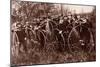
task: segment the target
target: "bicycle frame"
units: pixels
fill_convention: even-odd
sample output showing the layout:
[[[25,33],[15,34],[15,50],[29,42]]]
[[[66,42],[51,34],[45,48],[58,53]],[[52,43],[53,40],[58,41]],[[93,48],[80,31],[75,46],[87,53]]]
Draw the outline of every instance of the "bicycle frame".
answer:
[[[77,33],[78,33],[76,29],[77,27],[81,27],[82,30],[82,25],[84,27],[89,31],[90,35],[90,43],[94,43],[93,39],[93,35],[90,29],[82,24],[78,24],[80,25],[77,25],[73,27],[72,28],[72,29],[69,34],[68,36],[68,40],[67,43],[68,41],[68,46],[71,53],[73,53],[71,49],[71,46],[69,45],[71,45],[69,41],[71,36],[72,32]],[[91,50],[91,48],[89,51],[90,54]],[[76,30],[76,32],[74,31],[72,30]]]

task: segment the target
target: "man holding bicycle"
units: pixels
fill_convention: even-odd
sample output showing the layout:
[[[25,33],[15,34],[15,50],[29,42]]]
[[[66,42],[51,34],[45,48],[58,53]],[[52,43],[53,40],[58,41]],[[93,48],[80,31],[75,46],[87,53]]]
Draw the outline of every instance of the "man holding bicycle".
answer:
[[[12,26],[12,30],[13,34],[16,33],[18,35],[14,37],[19,39],[18,40],[15,45],[17,45],[20,53],[21,52],[24,50],[20,49],[22,46],[26,52],[26,49],[25,40],[24,40],[26,35],[23,27],[21,23],[19,22],[15,22]]]

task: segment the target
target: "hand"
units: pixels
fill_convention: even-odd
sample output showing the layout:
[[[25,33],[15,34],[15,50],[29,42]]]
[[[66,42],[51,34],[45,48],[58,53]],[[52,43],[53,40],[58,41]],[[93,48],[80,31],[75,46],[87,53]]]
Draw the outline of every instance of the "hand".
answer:
[[[63,33],[61,32],[63,31],[59,31],[59,34]]]
[[[34,30],[38,30],[40,28],[38,27],[34,27]]]
[[[83,46],[86,44],[82,43],[80,44]]]
[[[27,40],[26,36],[24,39],[25,40]]]

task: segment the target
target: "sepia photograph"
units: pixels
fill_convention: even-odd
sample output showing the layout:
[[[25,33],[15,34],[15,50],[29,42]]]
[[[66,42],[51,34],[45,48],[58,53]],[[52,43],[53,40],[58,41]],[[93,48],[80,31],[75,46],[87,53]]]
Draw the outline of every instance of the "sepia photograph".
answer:
[[[10,39],[11,37],[10,44],[10,62],[11,66],[26,66],[37,65],[54,64],[71,63],[90,62],[95,62],[96,60],[96,6],[94,5],[75,4],[65,3],[56,3],[44,2],[26,1],[15,0],[11,0],[10,4]]]

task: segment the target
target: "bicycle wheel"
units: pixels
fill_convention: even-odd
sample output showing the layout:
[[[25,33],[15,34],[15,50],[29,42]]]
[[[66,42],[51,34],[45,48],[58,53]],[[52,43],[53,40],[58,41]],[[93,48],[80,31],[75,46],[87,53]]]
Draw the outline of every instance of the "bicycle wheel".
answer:
[[[58,29],[53,30],[55,31],[55,35],[54,35],[56,43],[57,42],[59,50],[61,50],[61,51],[65,49],[65,44],[66,46],[65,42],[65,38],[63,33],[64,32],[60,33],[60,30]]]
[[[46,26],[46,31],[45,29],[47,36],[46,34],[47,40],[47,41],[52,42],[54,39],[53,35],[54,37],[54,29],[57,25],[55,22],[51,21],[47,23]]]
[[[14,56],[18,56],[19,52],[19,39],[16,32],[12,33],[12,41],[11,50],[11,54]]]
[[[68,45],[70,52],[73,52],[71,53],[76,52],[87,50],[85,51],[90,51],[92,45],[90,44],[93,44],[93,37],[92,33],[90,29],[86,27],[81,25],[76,25],[78,26],[73,27],[68,36]]]
[[[46,34],[44,30],[37,30],[36,35],[37,40],[40,44],[42,49],[43,48],[44,48],[47,43],[47,41]]]

